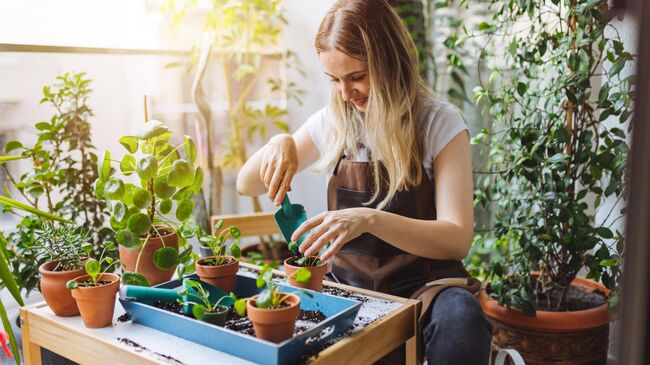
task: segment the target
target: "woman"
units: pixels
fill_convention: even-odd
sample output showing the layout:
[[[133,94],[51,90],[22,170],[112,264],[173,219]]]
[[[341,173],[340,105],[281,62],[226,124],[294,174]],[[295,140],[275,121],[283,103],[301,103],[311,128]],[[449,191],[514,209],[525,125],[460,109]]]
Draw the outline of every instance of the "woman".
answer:
[[[331,278],[343,283],[406,297],[412,296],[423,300],[422,333],[428,364],[488,364],[491,328],[474,296],[467,289],[476,291],[475,282],[467,279],[450,280],[445,278],[468,278],[460,261],[468,252],[473,234],[472,177],[468,130],[460,114],[451,106],[432,97],[419,74],[417,52],[403,23],[385,0],[339,0],[326,15],[321,24],[314,44],[325,72],[331,79],[333,93],[329,106],[317,112],[293,135],[276,135],[247,161],[239,173],[237,187],[240,194],[257,195],[266,192],[276,206],[281,203],[296,173],[317,162],[317,169],[331,174],[328,189],[328,211],[307,220],[293,235],[294,242],[308,232],[299,249],[306,256],[320,255],[323,260],[331,260]],[[431,287],[424,284],[444,278]]]

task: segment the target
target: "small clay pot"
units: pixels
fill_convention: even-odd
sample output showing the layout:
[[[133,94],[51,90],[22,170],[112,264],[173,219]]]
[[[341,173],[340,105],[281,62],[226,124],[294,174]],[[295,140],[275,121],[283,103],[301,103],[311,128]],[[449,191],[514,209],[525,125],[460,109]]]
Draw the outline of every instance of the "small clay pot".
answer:
[[[88,287],[79,287],[70,291],[76,301],[85,326],[89,328],[102,328],[108,326],[112,323],[116,296],[120,286],[120,277],[114,274],[107,273],[100,275],[99,281],[110,281],[110,283],[98,286]],[[89,275],[84,275],[76,278],[74,280],[81,283],[89,279]]]
[[[223,306],[219,305],[216,310],[217,311],[211,312],[206,312],[202,320],[203,321],[222,327],[224,326],[227,317],[230,310],[230,307]]]
[[[289,294],[289,296],[284,302],[289,306],[278,309],[262,309],[256,307],[256,301],[257,295],[247,301],[247,315],[253,324],[254,330],[257,338],[277,343],[293,337],[296,321],[300,312],[300,298],[293,294]],[[287,295],[287,293],[278,293],[278,295]]]
[[[47,304],[57,316],[67,317],[76,316],[80,313],[75,300],[72,296],[69,289],[67,289],[66,284],[69,281],[84,274],[85,270],[82,268],[70,271],[52,271],[58,263],[58,261],[51,261],[41,265],[39,268],[40,276],[41,274],[40,285],[41,291]]]
[[[236,275],[239,268],[239,261],[232,256],[219,256],[230,259],[230,263],[223,265],[215,266],[207,264],[207,260],[213,259],[216,257],[212,256],[207,258],[204,258],[196,262],[195,266],[197,275],[199,276],[201,281],[205,282],[213,286],[221,289],[227,292],[232,292],[233,290],[236,279]]]
[[[288,277],[289,285],[312,290],[317,291],[321,291],[322,289],[324,276],[327,270],[327,262],[321,262],[321,265],[314,267],[304,267],[311,272],[311,277],[308,283],[304,284],[297,282],[294,277],[290,276],[299,269],[302,267],[291,264],[290,263],[299,258],[294,256],[289,258],[284,261],[284,270]]]
[[[138,255],[141,248],[143,251],[140,260],[137,272],[143,275],[148,281],[151,286],[169,281],[175,272],[176,265],[166,270],[161,270],[155,266],[153,258],[155,251],[163,247],[171,247],[179,250],[178,237],[173,229],[166,227],[156,227],[159,231],[163,230],[171,232],[161,237],[151,237],[143,248],[142,244],[139,248],[129,248],[119,245],[119,256],[125,272],[134,272]],[[144,245],[145,238],[140,237]]]

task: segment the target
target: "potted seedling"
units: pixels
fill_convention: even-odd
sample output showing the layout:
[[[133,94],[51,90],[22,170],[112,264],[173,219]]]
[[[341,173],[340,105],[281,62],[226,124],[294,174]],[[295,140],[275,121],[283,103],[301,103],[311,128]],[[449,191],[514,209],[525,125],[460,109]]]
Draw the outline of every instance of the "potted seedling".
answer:
[[[111,324],[113,316],[116,295],[119,289],[120,277],[115,274],[106,272],[114,265],[120,261],[104,256],[106,251],[115,249],[114,243],[107,243],[101,255],[99,260],[93,259],[88,259],[84,266],[86,274],[71,280],[66,284],[77,304],[85,326],[89,328],[100,328],[105,327]]]
[[[236,300],[233,293],[229,296],[225,295],[220,298],[213,304],[210,298],[210,294],[199,281],[191,280],[188,279],[184,281],[185,290],[179,294],[188,299],[178,301],[183,307],[191,306],[191,312],[196,319],[220,326],[224,325],[231,307],[220,304],[225,300],[229,298]],[[198,302],[187,300],[191,298],[198,300]]]
[[[284,261],[284,269],[290,285],[317,291],[321,291],[323,279],[327,269],[327,264],[318,257],[305,257],[299,252],[297,243],[293,241],[289,243],[289,249],[294,255]],[[296,280],[294,273],[301,268],[303,268],[311,272],[311,279],[305,283],[302,283]]]
[[[195,236],[200,229],[192,216],[194,205],[192,197],[200,191],[203,179],[202,169],[196,166],[196,144],[186,135],[183,143],[176,146],[170,144],[171,131],[159,121],[153,120],[144,124],[134,136],[124,136],[119,141],[128,151],[120,161],[113,161],[107,150],[99,164],[99,178],[96,184],[96,192],[108,202],[111,212],[110,225],[116,232],[115,238],[119,244],[119,255],[125,272],[122,279],[126,284],[139,285],[154,285],[170,280],[177,265],[181,263],[179,276],[194,272],[193,260],[196,256],[186,240]],[[120,173],[116,173],[111,168],[111,162],[117,162]],[[186,157],[181,158],[179,150],[184,150]],[[127,182],[127,178],[134,180],[135,184]]]
[[[214,232],[219,232],[218,237],[200,234],[199,241],[204,245],[210,247],[213,255],[209,257],[201,259],[196,262],[196,272],[202,281],[228,292],[233,291],[236,276],[239,266],[239,259],[241,256],[241,250],[239,244],[240,231],[237,227],[231,226],[223,229],[223,221],[221,220],[216,223]],[[230,238],[234,241],[228,247],[227,243]],[[231,255],[225,255],[227,249]]]
[[[272,268],[268,265],[264,265],[257,278],[257,287],[264,290],[259,294],[252,297],[239,299],[235,301],[234,308],[239,316],[247,315],[253,324],[256,337],[269,341],[277,343],[281,342],[293,336],[295,328],[295,322],[300,312],[300,297],[292,293],[279,292],[279,289],[272,280]],[[304,268],[299,268],[293,275],[298,282],[305,283],[310,280],[311,272]],[[312,298],[312,293],[300,290],[304,294]]]
[[[57,225],[47,224],[42,230],[36,231],[36,238],[35,245],[41,257],[45,257],[47,261],[39,267],[41,292],[48,305],[57,316],[69,317],[79,315],[79,311],[76,303],[70,292],[65,286],[68,281],[84,274],[84,259],[90,256],[92,247],[88,233],[85,229],[66,224]]]

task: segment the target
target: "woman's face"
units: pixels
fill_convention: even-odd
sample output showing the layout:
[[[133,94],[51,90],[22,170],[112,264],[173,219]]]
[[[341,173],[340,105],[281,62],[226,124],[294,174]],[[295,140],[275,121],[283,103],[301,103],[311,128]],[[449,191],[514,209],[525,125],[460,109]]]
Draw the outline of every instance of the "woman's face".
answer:
[[[365,112],[367,104],[370,86],[369,81],[368,70],[366,62],[352,57],[338,50],[334,49],[319,53],[319,57],[326,74],[330,77],[335,92],[341,93],[343,100],[353,105],[359,112]]]

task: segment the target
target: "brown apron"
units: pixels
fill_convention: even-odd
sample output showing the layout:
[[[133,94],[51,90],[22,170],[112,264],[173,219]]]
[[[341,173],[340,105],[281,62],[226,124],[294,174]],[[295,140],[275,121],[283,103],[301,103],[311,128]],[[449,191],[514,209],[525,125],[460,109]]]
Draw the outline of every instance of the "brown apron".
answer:
[[[332,277],[342,283],[394,295],[422,300],[422,309],[419,317],[421,322],[439,292],[451,286],[463,287],[473,293],[477,292],[481,283],[469,277],[461,262],[456,260],[435,260],[413,255],[391,245],[368,233],[365,233],[345,244],[332,259]],[[373,168],[371,163],[351,161],[342,157],[336,166],[328,185],[328,210],[334,210],[358,207],[376,208],[376,203],[363,205],[371,199],[374,189]],[[423,170],[423,177],[417,186],[408,190],[398,192],[383,209],[388,212],[415,219],[436,220],[435,185]],[[384,188],[377,202],[386,194]]]

